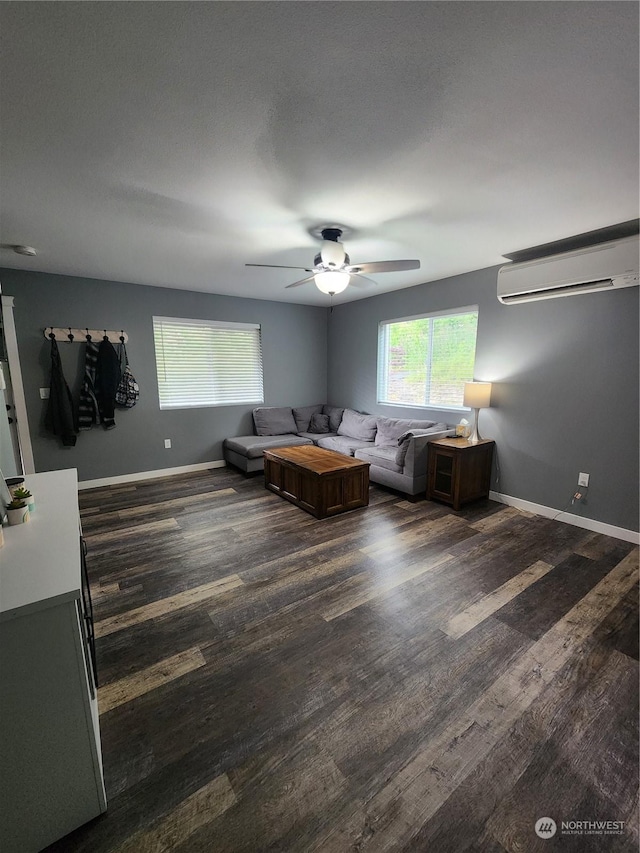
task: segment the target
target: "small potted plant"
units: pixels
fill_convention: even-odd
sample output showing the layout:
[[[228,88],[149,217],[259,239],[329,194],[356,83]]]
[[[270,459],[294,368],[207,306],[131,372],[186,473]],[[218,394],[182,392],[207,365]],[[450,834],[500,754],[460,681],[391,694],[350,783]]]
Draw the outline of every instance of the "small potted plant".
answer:
[[[35,500],[32,494],[25,486],[21,486],[14,490],[12,496],[15,500],[27,502],[26,503],[31,514],[35,510]]]
[[[29,508],[25,500],[14,499],[7,505],[7,513],[8,521],[11,526],[29,522],[30,518]]]

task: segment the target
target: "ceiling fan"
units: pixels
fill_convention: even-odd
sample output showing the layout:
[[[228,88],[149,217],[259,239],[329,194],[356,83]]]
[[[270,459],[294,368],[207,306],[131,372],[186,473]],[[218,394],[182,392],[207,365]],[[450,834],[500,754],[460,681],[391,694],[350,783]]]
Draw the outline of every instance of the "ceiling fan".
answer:
[[[420,260],[402,260],[369,262],[353,265],[340,240],[343,230],[337,227],[325,227],[320,230],[322,241],[320,252],[314,257],[314,267],[285,266],[266,264],[244,264],[247,266],[286,269],[301,269],[312,274],[310,276],[286,286],[287,289],[314,282],[320,291],[328,295],[332,296],[345,290],[347,286],[364,287],[368,284],[377,284],[363,274],[412,270],[420,268]]]

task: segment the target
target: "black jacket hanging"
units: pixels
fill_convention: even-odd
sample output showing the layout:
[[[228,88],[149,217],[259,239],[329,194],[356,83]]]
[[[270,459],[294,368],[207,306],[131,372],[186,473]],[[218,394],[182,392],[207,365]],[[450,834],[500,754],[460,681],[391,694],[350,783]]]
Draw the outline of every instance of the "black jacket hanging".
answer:
[[[99,345],[95,376],[95,393],[99,408],[101,421],[105,429],[111,429],[116,426],[114,417],[116,392],[121,378],[121,369],[119,356],[110,341],[105,336]]]
[[[75,446],[77,438],[77,423],[73,405],[71,393],[64,376],[59,351],[55,338],[51,335],[51,370],[49,402],[45,418],[45,427],[55,435],[61,437],[64,446]]]

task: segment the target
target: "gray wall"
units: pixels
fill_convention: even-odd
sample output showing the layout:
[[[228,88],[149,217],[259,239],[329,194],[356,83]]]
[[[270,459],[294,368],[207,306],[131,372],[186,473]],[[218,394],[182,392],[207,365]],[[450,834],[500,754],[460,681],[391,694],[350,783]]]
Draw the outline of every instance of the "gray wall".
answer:
[[[501,477],[492,483],[496,491],[629,529],[638,530],[638,288],[511,306],[502,306],[496,299],[496,267],[335,307],[329,318],[326,309],[4,269],[0,270],[3,292],[16,298],[15,318],[37,470],[77,467],[81,481],[222,459],[222,438],[252,432],[250,406],[159,411],[152,330],[152,314],[250,322],[262,324],[266,405],[310,404],[326,400],[365,411],[403,417],[430,417],[456,423],[461,413],[393,407],[376,403],[377,328],[380,320],[475,304],[480,307],[475,378],[494,382],[492,409],[480,412],[480,433],[497,441]],[[123,328],[130,334],[129,356],[143,396],[135,409],[117,412],[117,429],[107,432],[99,428],[80,434],[76,448],[65,448],[42,427],[46,403],[39,399],[38,388],[49,385],[49,348],[41,333],[45,325]],[[82,377],[81,345],[61,345],[68,382]],[[580,470],[592,475],[586,506],[568,507]],[[163,438],[172,438],[172,450],[164,450]]]
[[[462,416],[460,412],[399,408],[376,403],[377,329],[380,321],[433,311],[478,304],[479,316],[475,379],[493,382],[492,408],[480,412],[480,434],[497,440],[500,477],[494,476],[493,487],[498,492],[633,530],[638,530],[638,294],[638,287],[607,293],[603,292],[504,307],[496,298],[496,268],[491,268],[335,307],[329,326],[329,396],[334,404],[345,404],[364,411],[400,417],[431,417],[456,424]],[[580,470],[592,475],[586,505],[568,507]]]
[[[265,405],[304,405],[327,401],[327,309],[320,308],[54,275],[5,269],[0,271],[3,294],[16,297],[14,313],[36,469],[40,471],[77,467],[80,481],[160,469],[222,459],[222,441],[226,436],[253,433],[251,406],[241,406],[159,411],[152,324],[152,315],[260,323],[262,331]],[[43,336],[44,326],[125,329],[129,336],[127,347],[131,368],[141,388],[141,398],[133,409],[116,411],[116,428],[108,432],[98,426],[79,435],[75,448],[66,448],[43,428],[47,402],[39,399],[39,388],[49,385],[50,362],[49,345]],[[82,344],[60,343],[66,379],[73,390],[79,387],[83,375]],[[172,448],[165,451],[163,439],[172,439]]]

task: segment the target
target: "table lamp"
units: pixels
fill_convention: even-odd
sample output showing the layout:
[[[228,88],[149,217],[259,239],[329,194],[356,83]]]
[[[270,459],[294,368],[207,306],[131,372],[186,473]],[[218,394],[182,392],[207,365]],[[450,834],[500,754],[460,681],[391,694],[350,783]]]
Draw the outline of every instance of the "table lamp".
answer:
[[[463,405],[474,409],[475,415],[473,429],[469,442],[474,444],[481,440],[478,430],[478,421],[479,409],[490,407],[490,402],[492,383],[488,382],[477,382],[466,382],[464,386],[464,394]]]

